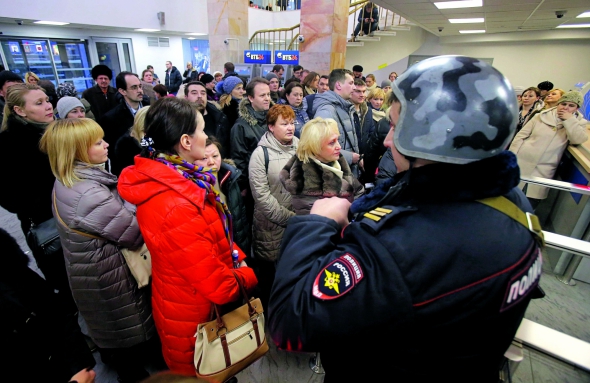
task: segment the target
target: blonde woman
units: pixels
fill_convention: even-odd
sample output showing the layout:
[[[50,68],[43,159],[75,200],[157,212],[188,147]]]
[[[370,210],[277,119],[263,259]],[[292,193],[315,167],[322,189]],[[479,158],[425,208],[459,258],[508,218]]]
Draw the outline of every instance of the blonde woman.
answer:
[[[113,154],[110,156],[111,162],[111,171],[114,175],[119,176],[122,170],[126,167],[134,164],[134,157],[140,154],[142,149],[141,142],[144,136],[144,131],[145,117],[150,106],[147,106],[140,109],[135,115],[133,125],[129,131],[119,138],[114,146]]]
[[[29,84],[38,85],[39,80],[40,80],[37,74],[34,73],[29,71],[25,75],[25,83]]]
[[[64,252],[72,294],[78,308],[88,327],[88,334],[100,349],[102,360],[110,364],[117,372],[121,381],[138,381],[150,375],[143,369],[143,353],[152,346],[156,350],[158,342],[149,299],[149,288],[139,289],[121,253],[121,248],[137,249],[144,243],[134,211],[134,207],[124,202],[117,192],[117,177],[104,170],[104,164],[107,160],[109,145],[103,139],[103,131],[97,123],[89,119],[64,119],[52,123],[47,129],[40,142],[41,149],[48,154],[51,169],[56,179],[52,198],[53,211]]]
[[[544,102],[545,104],[543,109],[549,109],[554,107],[558,105],[558,102],[561,97],[566,93],[564,90],[557,88],[550,90],[546,96],[545,97]]]
[[[379,88],[375,88],[370,91],[367,100],[368,104],[372,111],[373,120],[377,123],[386,116],[386,114],[384,106],[384,102],[386,93],[383,89]]]
[[[304,215],[309,213],[313,204],[317,199],[335,197],[346,198],[351,202],[364,193],[363,187],[353,175],[347,162],[341,153],[341,147],[338,140],[339,130],[335,120],[317,117],[304,125],[296,153],[287,163],[280,172],[280,179],[286,190],[292,195],[292,205],[297,215]]]
[[[243,81],[238,76],[230,76],[217,83],[216,88],[215,87],[217,94],[221,95],[218,103],[221,109],[228,119],[229,125],[233,126],[239,116],[238,111],[239,104],[245,94]],[[220,140],[222,145],[227,148],[229,147],[228,143]]]

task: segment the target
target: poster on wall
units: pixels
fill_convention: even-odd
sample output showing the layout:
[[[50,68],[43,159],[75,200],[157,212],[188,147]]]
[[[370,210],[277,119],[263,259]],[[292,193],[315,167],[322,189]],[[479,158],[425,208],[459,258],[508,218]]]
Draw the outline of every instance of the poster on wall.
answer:
[[[209,40],[190,40],[191,55],[191,59],[193,66],[197,72],[201,72],[210,73],[210,57]]]

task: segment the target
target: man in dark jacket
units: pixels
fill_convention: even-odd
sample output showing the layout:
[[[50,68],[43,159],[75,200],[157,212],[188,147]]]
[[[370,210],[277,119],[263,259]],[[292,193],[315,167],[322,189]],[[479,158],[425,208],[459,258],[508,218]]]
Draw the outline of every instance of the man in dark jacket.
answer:
[[[136,74],[129,72],[122,72],[117,75],[116,80],[117,90],[122,96],[121,102],[113,109],[106,114],[98,121],[100,125],[105,133],[104,140],[108,143],[114,146],[119,138],[127,132],[132,126],[134,121],[134,117],[138,110],[144,106],[145,101],[143,97],[143,91],[141,82]]]
[[[5,102],[5,96],[8,88],[12,85],[19,83],[23,83],[22,78],[17,74],[13,72],[7,70],[3,70],[0,74],[0,121],[3,119]]]
[[[239,117],[230,132],[231,149],[230,156],[234,161],[237,167],[242,173],[239,182],[242,191],[249,189],[248,171],[248,167],[252,153],[256,148],[261,137],[267,130],[266,114],[271,105],[269,82],[265,79],[260,77],[256,77],[246,86],[246,93],[247,97],[242,100],[239,106]]]
[[[351,94],[350,100],[356,110],[353,116],[354,120],[355,128],[359,144],[359,151],[361,155],[365,154],[367,147],[368,140],[374,129],[374,122],[372,114],[372,109],[367,106],[366,99],[366,83],[361,79],[358,78],[354,80],[354,86],[353,91]]]
[[[397,174],[371,193],[354,202],[349,213],[356,214],[354,223],[348,223],[349,203],[341,198],[320,199],[314,204],[310,215],[291,217],[284,235],[269,307],[269,329],[276,344],[283,349],[320,352],[327,382],[354,381],[381,381],[389,375],[397,381],[426,382],[438,381],[444,372],[459,367],[452,380],[459,382],[496,382],[504,354],[513,339],[530,300],[536,292],[542,268],[542,232],[535,215],[525,215],[533,211],[524,194],[518,189],[519,171],[515,155],[504,150],[514,134],[518,109],[511,87],[500,73],[487,64],[476,59],[454,56],[440,56],[408,69],[394,84],[390,113],[391,129],[386,139],[397,165]],[[479,113],[462,112],[447,107],[449,101],[453,105],[463,102],[461,111],[475,110]],[[472,87],[478,81],[486,82],[488,86]],[[386,370],[361,366],[387,366]],[[432,92],[439,86],[443,86],[443,92]]]
[[[105,114],[116,106],[117,106],[116,89],[109,85],[112,78],[112,70],[105,65],[97,65],[91,70],[92,77],[96,83],[96,85],[85,90],[82,94],[82,98],[86,99],[91,104],[91,110],[96,120],[99,121]]]
[[[221,157],[224,158],[229,154],[229,134],[231,127],[226,116],[212,103],[207,102],[207,90],[205,85],[201,82],[197,81],[193,81],[186,85],[184,90],[185,98],[195,106],[203,116],[205,123],[205,132],[209,137],[214,136],[220,143],[222,147]]]
[[[182,82],[182,75],[176,67],[172,65],[171,61],[166,61],[166,66],[165,85],[168,90],[170,94],[176,95]]]

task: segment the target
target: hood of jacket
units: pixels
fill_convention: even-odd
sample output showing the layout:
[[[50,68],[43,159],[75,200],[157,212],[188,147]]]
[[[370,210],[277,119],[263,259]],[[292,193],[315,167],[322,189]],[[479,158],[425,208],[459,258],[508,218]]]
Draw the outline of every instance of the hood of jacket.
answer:
[[[117,176],[110,173],[105,170],[103,166],[97,165],[93,165],[78,161],[76,161],[74,171],[77,176],[82,179],[94,181],[107,186],[111,186],[117,184]]]
[[[279,142],[269,130],[261,138],[257,146],[262,146],[266,147],[270,150],[273,150],[277,152],[283,152],[288,153],[298,147],[299,138],[293,135],[293,140],[291,145],[284,145]]]
[[[118,188],[120,196],[127,201],[138,206],[157,195],[171,190],[181,195],[196,206],[203,210],[206,194],[205,189],[201,188],[191,181],[185,178],[174,170],[157,161],[137,156],[135,159],[135,165],[125,168],[121,174],[119,181]]]
[[[240,103],[238,107],[238,112],[239,116],[243,118],[248,124],[253,126],[255,125],[264,126],[266,123],[266,115],[268,111],[261,111],[259,112],[254,110],[248,98],[244,97]],[[274,104],[271,100],[269,108],[273,106]]]
[[[313,107],[314,114],[322,106],[328,104],[332,104],[336,107],[339,107],[347,111],[353,106],[352,103],[344,99],[333,91],[329,90],[325,92],[318,95],[314,98]]]

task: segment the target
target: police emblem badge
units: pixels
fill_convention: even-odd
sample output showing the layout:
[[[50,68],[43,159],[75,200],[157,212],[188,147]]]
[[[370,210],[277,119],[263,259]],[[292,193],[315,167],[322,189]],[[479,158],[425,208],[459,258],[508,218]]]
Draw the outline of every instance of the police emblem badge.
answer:
[[[314,297],[323,300],[329,300],[337,298],[347,293],[358,283],[363,279],[364,274],[357,260],[351,254],[347,253],[334,260],[329,264],[319,273],[314,281],[312,293]]]

